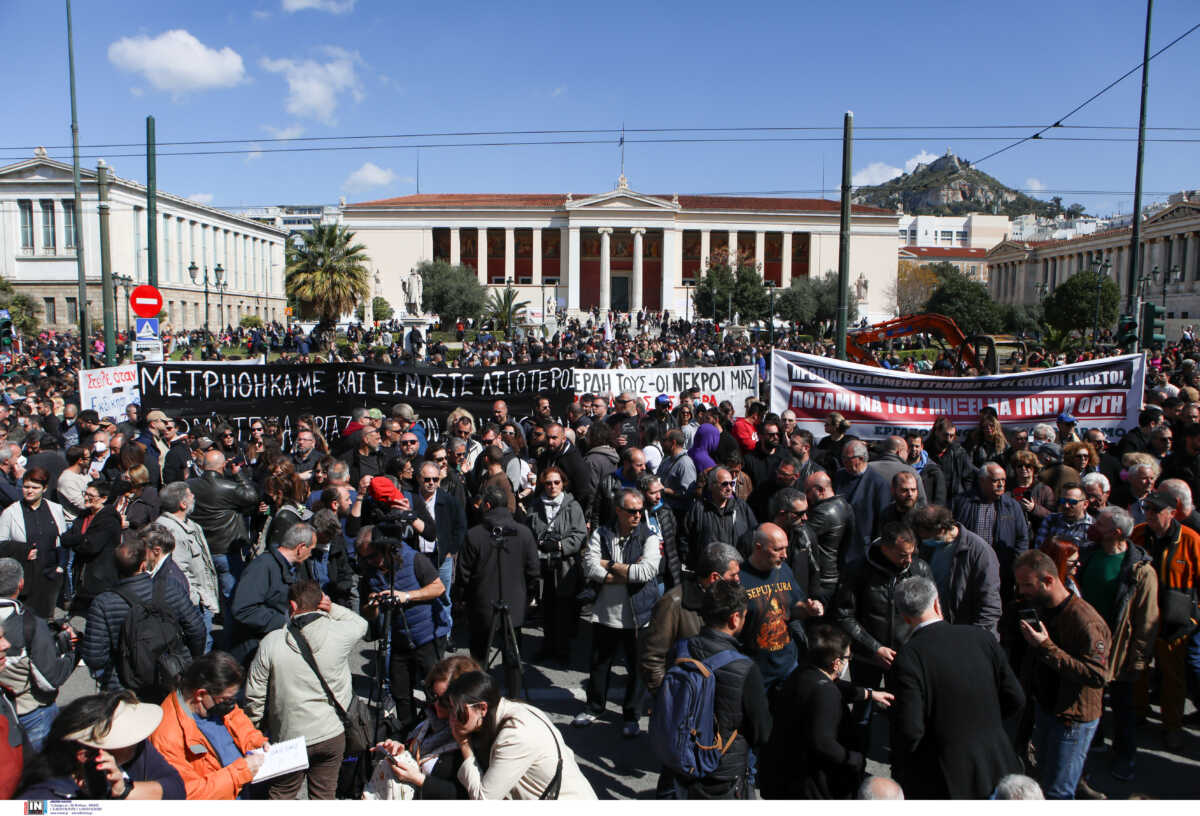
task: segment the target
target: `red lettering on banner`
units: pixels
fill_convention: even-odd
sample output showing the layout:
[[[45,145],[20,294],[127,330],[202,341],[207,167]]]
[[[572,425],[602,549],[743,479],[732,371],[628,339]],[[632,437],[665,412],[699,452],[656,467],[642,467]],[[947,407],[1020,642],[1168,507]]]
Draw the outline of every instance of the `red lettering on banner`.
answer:
[[[931,421],[940,416],[948,416],[956,423],[975,422],[984,407],[994,407],[1002,422],[1015,423],[1041,421],[1068,410],[1081,420],[1119,420],[1125,418],[1127,395],[1122,393],[1034,395],[997,394],[961,396],[927,396],[886,391],[854,391],[833,387],[795,386],[791,390],[789,405],[799,419],[822,420],[831,412],[841,413],[849,422],[895,423]]]

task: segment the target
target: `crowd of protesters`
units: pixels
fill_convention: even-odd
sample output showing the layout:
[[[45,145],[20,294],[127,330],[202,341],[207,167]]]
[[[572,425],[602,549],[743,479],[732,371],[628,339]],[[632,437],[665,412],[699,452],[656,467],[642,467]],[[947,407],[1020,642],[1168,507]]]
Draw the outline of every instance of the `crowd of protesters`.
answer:
[[[571,724],[578,729],[615,726],[626,740],[662,737],[643,725],[682,655],[701,662],[732,654],[715,672],[714,732],[726,741],[715,769],[698,776],[663,761],[657,791],[663,798],[1100,798],[1101,778],[1135,779],[1138,726],[1157,700],[1163,748],[1182,750],[1186,699],[1200,690],[1197,587],[1200,583],[1200,375],[1186,349],[1171,349],[1151,372],[1138,428],[1115,441],[1063,414],[1052,424],[1006,429],[988,408],[971,428],[938,419],[931,432],[867,442],[836,412],[818,436],[760,403],[708,405],[696,391],[660,396],[649,409],[635,394],[580,394],[562,417],[541,397],[530,416],[512,416],[502,400],[484,417],[450,406],[434,440],[409,405],[355,410],[348,427],[327,437],[313,417],[296,417],[287,441],[274,421],[250,422],[248,439],[226,424],[199,436],[165,413],[132,406],[120,417],[79,409],[70,338],[45,338],[30,358],[8,372],[0,426],[0,794],[27,798],[208,799],[360,796],[374,756],[392,785],[417,798],[595,798],[561,731],[525,699],[518,652],[538,664],[585,669],[588,693]],[[744,364],[766,359],[764,339],[722,340],[708,327],[648,321],[660,333],[636,332],[637,319],[611,327],[568,326],[551,340],[476,338],[455,362],[493,365],[564,356],[592,365]],[[362,745],[350,659],[364,640],[382,645],[376,704],[388,703],[387,733]],[[272,744],[303,738],[309,767],[254,783]],[[99,691],[58,706],[59,690],[82,662]],[[436,346],[406,335],[392,345],[396,356],[446,364]],[[356,351],[315,350],[301,333],[277,332],[297,360]],[[865,776],[866,757],[889,743],[892,780]],[[626,666],[618,712],[609,709],[615,663]],[[243,338],[249,351],[274,341],[271,328]],[[369,329],[349,341],[370,349],[383,330]],[[586,642],[587,663],[571,667],[573,642]],[[816,352],[822,345],[784,338],[778,345]],[[496,650],[504,671],[483,670]]]

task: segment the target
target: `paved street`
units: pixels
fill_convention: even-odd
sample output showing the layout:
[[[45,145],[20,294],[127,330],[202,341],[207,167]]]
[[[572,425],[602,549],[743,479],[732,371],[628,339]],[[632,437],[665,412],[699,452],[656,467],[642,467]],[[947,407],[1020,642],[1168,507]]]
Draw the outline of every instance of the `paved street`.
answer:
[[[555,664],[528,664],[526,678],[529,700],[548,713],[563,732],[566,741],[576,753],[581,767],[600,798],[653,798],[658,773],[645,733],[635,739],[624,739],[620,732],[620,699],[624,686],[624,670],[617,666],[610,690],[609,714],[604,720],[584,729],[573,728],[569,722],[583,708],[589,637],[585,625],[572,643],[572,667],[568,669]],[[1139,730],[1139,754],[1136,780],[1121,784],[1107,773],[1107,756],[1096,753],[1090,761],[1091,784],[1114,799],[1123,799],[1133,794],[1144,794],[1156,798],[1200,798],[1200,730],[1194,722],[1187,728],[1187,740],[1179,755],[1163,751],[1156,708],[1151,717]],[[372,687],[374,644],[363,643],[354,668],[358,693],[367,695]],[[81,665],[60,695],[60,704],[95,691],[95,684]],[[868,772],[888,776],[885,752],[881,748],[868,761]],[[526,654],[532,657],[540,646],[540,632],[525,635],[522,646]],[[878,722],[874,742],[881,746],[886,744],[886,726]],[[644,730],[649,722],[644,717],[640,722]]]

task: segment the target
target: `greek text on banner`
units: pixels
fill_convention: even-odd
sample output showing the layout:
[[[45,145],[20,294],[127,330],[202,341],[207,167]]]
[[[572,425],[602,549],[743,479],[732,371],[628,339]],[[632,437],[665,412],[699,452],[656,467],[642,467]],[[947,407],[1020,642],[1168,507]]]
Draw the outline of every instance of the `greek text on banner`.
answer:
[[[715,406],[724,400],[729,400],[740,415],[744,410],[745,399],[758,396],[758,378],[756,366],[740,366],[679,368],[604,369],[576,369],[574,373],[574,387],[577,395],[590,394],[615,396],[628,390],[642,401],[647,409],[653,409],[656,397],[664,393],[671,398],[671,407],[675,408],[680,393],[691,388],[699,388],[702,401]]]

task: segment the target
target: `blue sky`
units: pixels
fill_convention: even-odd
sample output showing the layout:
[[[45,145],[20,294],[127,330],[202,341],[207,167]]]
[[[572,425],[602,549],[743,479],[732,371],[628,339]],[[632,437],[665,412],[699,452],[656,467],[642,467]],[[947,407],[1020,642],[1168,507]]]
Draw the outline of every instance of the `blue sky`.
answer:
[[[75,0],[74,24],[81,141],[87,167],[103,155],[121,176],[144,180],[145,163],[134,148],[88,146],[143,141],[145,115],[155,115],[159,142],[473,131],[753,127],[828,127],[836,130],[753,134],[839,139],[843,111],[854,110],[858,136],[915,137],[904,141],[857,141],[854,156],[855,176],[866,183],[949,149],[972,160],[1006,144],[964,136],[1027,136],[1033,129],[960,130],[950,126],[1048,125],[1141,60],[1145,7],[1134,0],[969,2],[717,3],[403,3],[380,0],[211,0],[203,3]],[[159,188],[221,206],[368,200],[414,192],[418,151],[405,148],[170,157],[167,152],[318,146],[330,142],[244,143],[160,148]],[[838,142],[638,144],[667,134],[627,133],[625,166],[632,188],[655,193],[837,191],[841,160]],[[609,140],[604,144],[420,149],[421,192],[597,192],[612,188],[619,172],[615,133],[558,136],[477,137],[339,142],[360,145],[550,138]],[[65,14],[59,1],[0,0],[0,24],[9,34],[0,62],[8,79],[0,159],[28,156],[30,145],[61,146],[50,155],[70,156]],[[1131,210],[1135,142],[1041,142],[1023,144],[979,166],[1011,186],[1062,196],[1099,213]],[[1195,80],[1200,73],[1200,30],[1152,61],[1149,125],[1197,130],[1151,132],[1151,137],[1200,139]],[[1200,143],[1151,142],[1147,147],[1145,189],[1154,193],[1200,187]],[[1134,75],[1066,122],[1082,125],[1137,126],[1139,81]],[[1155,6],[1153,50],[1200,22],[1195,0],[1160,0]],[[1136,131],[1070,130],[1054,134],[1132,139]],[[739,134],[687,133],[688,138]]]

